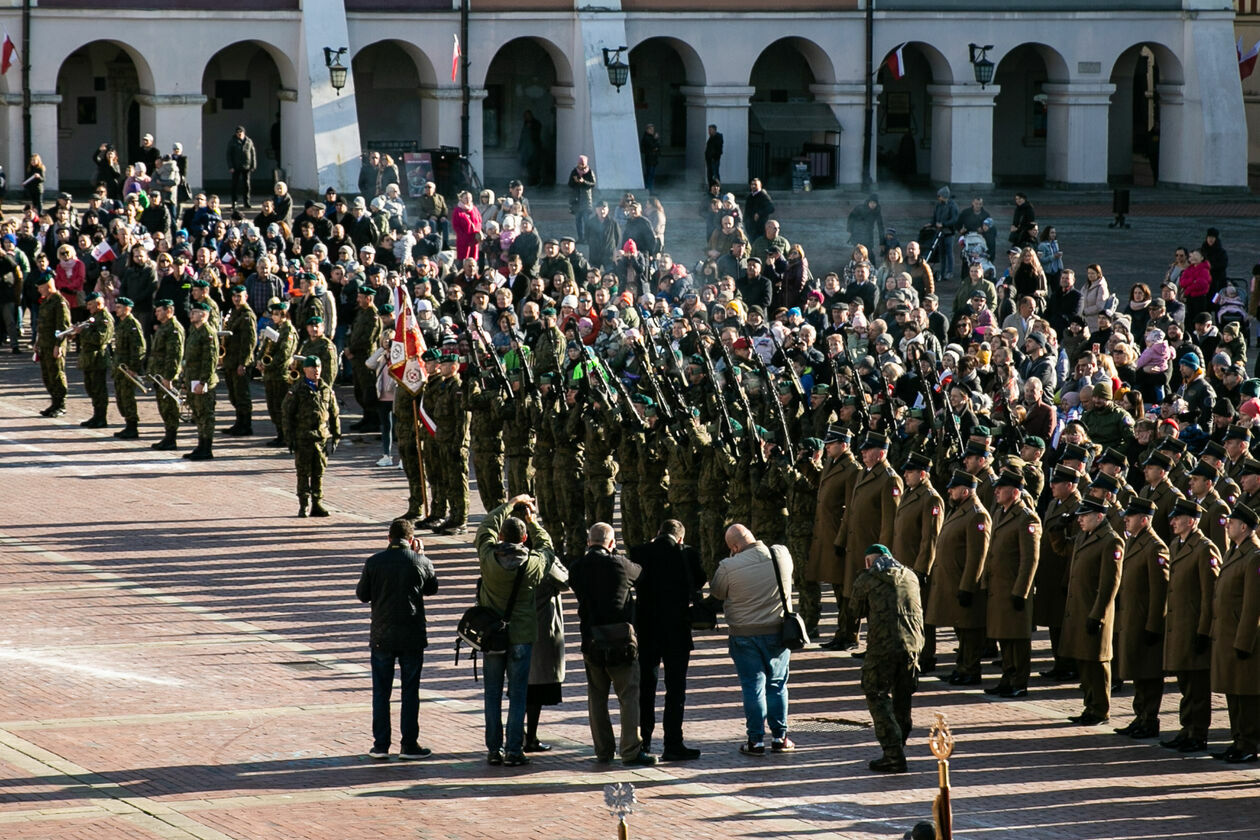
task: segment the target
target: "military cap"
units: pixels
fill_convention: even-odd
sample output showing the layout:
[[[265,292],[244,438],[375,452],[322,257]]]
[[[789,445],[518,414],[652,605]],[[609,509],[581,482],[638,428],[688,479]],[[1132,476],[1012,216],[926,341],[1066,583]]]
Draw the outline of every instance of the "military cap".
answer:
[[[164,298],[155,301],[155,307],[170,308],[174,307],[174,301],[168,298]]]
[[[371,297],[375,295],[376,290],[370,286],[363,285],[358,288],[357,293],[358,295]]]
[[[888,440],[885,435],[873,432],[868,432],[859,447],[862,450],[875,448],[878,449],[888,449]]]
[[[1240,393],[1240,398],[1255,398],[1260,397],[1260,379],[1253,378],[1245,380],[1239,387]]]
[[[128,297],[124,296],[120,296],[115,299],[115,303],[121,305],[129,307],[133,307],[134,303],[132,299]]]
[[[1100,465],[1107,464],[1115,465],[1123,468],[1127,466],[1127,458],[1124,454],[1113,448],[1108,447],[1096,460],[1096,464]]]
[[[1153,516],[1157,511],[1157,506],[1154,501],[1140,496],[1135,496],[1129,503],[1124,512],[1124,516],[1137,515]]]
[[[1077,471],[1070,467],[1064,465],[1060,465],[1055,467],[1051,475],[1050,483],[1059,483],[1066,482],[1075,484],[1079,481],[1080,475]]]
[[[1157,447],[1157,451],[1163,451],[1177,453],[1182,453],[1186,451],[1187,447],[1186,443],[1181,439],[1173,437],[1169,437],[1162,440]]]
[[[1106,515],[1107,509],[1103,504],[1095,500],[1086,498],[1082,500],[1074,512],[1076,516],[1093,513],[1102,514]]]
[[[842,443],[847,444],[851,442],[851,433],[848,428],[840,425],[832,424],[827,429],[824,438],[824,443]]]
[[[850,406],[855,407],[859,404],[858,399],[856,395],[846,395],[842,401],[842,406]]]
[[[1220,442],[1209,440],[1205,445],[1200,456],[1211,456],[1219,459],[1223,459],[1228,455]]]
[[[544,316],[557,316],[557,310],[552,306],[547,306],[542,309],[540,314]]]
[[[238,284],[231,287],[230,292],[232,295],[246,293],[246,286]]]
[[[995,483],[995,487],[1013,487],[1022,489],[1024,485],[1024,477],[1018,470],[1007,468],[1002,471]]]
[[[324,320],[321,316],[315,315],[307,318],[305,325],[324,324]]]
[[[1170,518],[1183,515],[1194,517],[1200,517],[1203,512],[1202,507],[1191,499],[1182,498],[1178,498],[1169,513]]]
[[[964,449],[963,457],[973,456],[982,457],[989,457],[993,454],[984,444],[973,441],[969,441]]]
[[[734,419],[730,419],[730,425],[732,434],[738,437],[742,437],[744,433],[744,429],[741,423]]]
[[[977,437],[992,438],[993,434],[991,429],[984,425],[978,424],[972,427],[970,435],[972,437]]]
[[[191,281],[191,287],[194,288],[204,289],[208,289],[210,285],[208,281],[199,278]]]
[[[211,307],[209,303],[205,301],[199,301],[191,304],[189,309],[200,311],[209,312],[211,311]]]
[[[1031,446],[1040,451],[1044,451],[1048,448],[1046,442],[1042,437],[1034,435],[1030,435],[1025,438],[1025,444]]]
[[[445,353],[440,355],[439,361],[442,363],[457,363],[460,361],[460,357],[456,354],[452,353]]]
[[[559,377],[558,373],[554,371],[548,371],[539,375],[539,380],[540,384],[545,383],[554,385]]]
[[[811,393],[815,395],[825,396],[831,394],[831,385],[824,383],[820,383],[813,386]]]
[[[1196,476],[1215,481],[1219,479],[1221,473],[1219,468],[1206,462],[1200,461],[1188,474],[1191,476]]]
[[[274,300],[269,304],[268,309],[270,311],[286,311],[288,308],[288,303],[284,301]]]
[[[947,490],[957,487],[964,487],[974,490],[977,485],[976,477],[973,475],[962,470],[955,470],[946,488]]]
[[[775,438],[774,433],[763,427],[757,426],[755,427],[757,436],[760,440],[769,441],[773,441]]]
[[[784,379],[777,382],[777,392],[781,394],[792,393],[793,391],[793,382]]]
[[[430,348],[421,353],[421,361],[436,361],[440,359],[441,354],[439,350],[435,348]]]
[[[104,296],[99,292],[94,291],[89,293],[85,296],[85,302],[88,302],[97,300],[101,300]]]
[[[378,314],[383,315],[392,315],[395,311],[392,303],[386,303],[378,307]]]
[[[1170,469],[1172,465],[1171,460],[1167,455],[1157,449],[1149,455],[1142,466],[1155,466],[1166,470]]]
[[[889,557],[893,556],[890,550],[885,546],[881,544],[874,544],[865,548],[864,556],[875,555],[879,555]]]
[[[1218,397],[1215,402],[1213,408],[1213,413],[1216,416],[1229,417],[1234,417],[1236,413],[1236,409],[1232,401],[1227,397]]]
[[[1112,383],[1108,380],[1104,380],[1093,384],[1093,392],[1094,396],[1102,396],[1109,400],[1113,398],[1113,392]]]
[[[919,408],[909,409],[908,416],[911,419],[925,420],[930,419],[926,410]]]
[[[868,410],[871,415],[882,415],[884,408],[883,403],[877,402],[872,402]]]
[[[650,407],[655,405],[654,400],[649,396],[642,394],[636,394],[631,397],[631,402]]]
[[[1232,519],[1237,519],[1243,522],[1250,528],[1256,528],[1260,521],[1260,517],[1258,517],[1256,512],[1246,505],[1241,503],[1236,505],[1228,517]]]
[[[926,456],[917,452],[913,452],[908,455],[906,460],[901,468],[903,472],[917,470],[930,470],[931,466],[931,460]]]
[[[565,242],[569,242],[576,243],[575,237],[571,235],[565,235],[561,236],[559,241],[562,243]]]
[[[1064,446],[1061,460],[1074,460],[1085,461],[1087,458],[1087,452],[1084,447],[1077,444],[1067,443]]]
[[[821,439],[814,437],[807,437],[802,442],[802,446],[806,449],[812,452],[822,450],[825,445]]]
[[[322,363],[319,357],[315,355],[308,355],[303,358],[302,365],[304,367],[321,367]]]
[[[1244,476],[1249,475],[1260,475],[1260,461],[1250,458],[1244,460],[1243,465],[1240,470],[1240,474]]]
[[[1251,437],[1251,430],[1247,427],[1236,425],[1232,425],[1227,428],[1225,436],[1225,440],[1238,440],[1249,441]]]
[[[1116,478],[1105,473],[1100,472],[1094,479],[1089,486],[1090,489],[1098,488],[1110,493],[1114,493],[1118,492],[1120,486]]]

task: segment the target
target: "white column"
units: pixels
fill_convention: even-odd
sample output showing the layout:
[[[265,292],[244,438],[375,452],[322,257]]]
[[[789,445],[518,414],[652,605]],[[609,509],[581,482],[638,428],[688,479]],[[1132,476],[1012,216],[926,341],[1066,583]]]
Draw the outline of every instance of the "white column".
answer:
[[[993,185],[993,115],[995,99],[1001,88],[992,85],[982,88],[976,85],[927,85],[932,107],[932,140],[930,173],[933,184],[948,184],[956,190],[972,188],[987,189]]]
[[[1159,104],[1159,183],[1190,184],[1189,162],[1185,157],[1186,146],[1184,137],[1185,119],[1184,84],[1160,84],[1155,87]]]
[[[870,166],[870,161],[863,161],[863,143],[865,100],[865,86],[861,83],[846,83],[842,84],[817,84],[809,86],[817,102],[829,105],[841,127],[839,155],[836,177],[836,187],[852,189],[860,187],[863,181],[863,169]],[[875,97],[879,96],[880,86],[875,85]]]
[[[32,151],[41,155],[45,168],[45,193],[55,192],[60,190],[58,150],[59,135],[58,128],[58,109],[62,101],[62,96],[56,93],[41,93],[31,92],[31,127]],[[22,124],[21,97],[19,93],[17,112],[11,112],[11,117],[16,116],[16,129],[18,156],[22,156]],[[17,189],[25,176],[26,160],[20,160],[20,167],[9,172],[9,186]]]
[[[557,182],[564,184],[580,153],[590,155],[600,189],[637,191],[643,189],[643,175],[639,149],[632,78],[619,90],[610,83],[602,52],[603,48],[614,49],[627,43],[625,20],[619,0],[582,0],[576,13],[579,60],[574,62],[576,110],[584,115],[571,145],[563,135],[563,115],[557,97]],[[627,61],[627,55],[623,52],[621,61]]]
[[[4,107],[4,131],[3,138],[6,145],[6,150],[0,162],[5,168],[9,181],[9,189],[14,192],[18,191],[21,181],[24,177],[25,165],[23,158],[23,148],[22,99],[20,93],[0,93],[0,107]],[[45,158],[57,158],[57,151],[54,146],[52,149],[42,153]]]
[[[578,155],[587,154],[592,158],[592,165],[602,188],[606,182],[599,160],[605,160],[609,168],[607,183],[611,189],[618,184],[617,172],[610,155],[605,154],[598,160],[583,144],[583,135],[590,133],[579,123],[576,93],[574,86],[552,86],[551,91],[555,105],[556,132],[555,165],[557,183],[567,183],[568,174],[576,162]]]
[[[470,164],[480,177],[484,178],[484,139],[483,104],[488,92],[483,88],[470,88],[469,119],[469,144],[467,152]]]
[[[156,144],[163,154],[168,154],[174,142],[180,142],[188,159],[187,179],[191,189],[196,190],[202,186],[204,154],[202,146],[202,109],[207,100],[206,96],[199,94],[137,94],[136,99],[151,115],[151,125],[146,127],[154,134]]]
[[[1046,184],[1050,187],[1103,189],[1107,187],[1108,162],[1107,155],[1109,144],[1108,131],[1110,99],[1116,88],[1111,83],[1071,84],[1047,83],[1042,87],[1047,96]]]
[[[344,0],[303,0],[301,55],[294,61],[298,66],[298,89],[300,109],[282,107],[283,163],[287,169],[291,187],[321,191],[330,186],[341,192],[352,193],[357,189],[361,146],[356,108],[353,72],[347,73],[345,87],[339,92],[333,89],[323,49],[346,47],[350,44]],[[348,54],[341,61],[346,67],[351,66]]]
[[[749,177],[748,164],[749,145],[748,134],[749,123],[748,108],[750,99],[756,88],[740,85],[709,85],[705,86],[682,86],[681,91],[687,98],[690,120],[701,125],[702,140],[698,143],[702,158],[703,148],[703,139],[707,139],[707,125],[716,124],[717,131],[723,135],[724,150],[720,166],[720,173],[723,184],[746,183]]]
[[[458,86],[423,87],[420,91],[421,102],[421,147],[432,148],[440,145],[459,146],[461,137],[462,91]]]

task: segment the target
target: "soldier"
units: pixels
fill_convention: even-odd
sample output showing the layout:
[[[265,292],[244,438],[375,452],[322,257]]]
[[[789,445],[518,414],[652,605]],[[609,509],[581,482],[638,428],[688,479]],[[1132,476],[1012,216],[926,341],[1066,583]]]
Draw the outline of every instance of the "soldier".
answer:
[[[418,525],[424,522],[432,524],[428,519],[421,520],[425,515],[428,499],[424,466],[421,460],[421,440],[428,437],[420,412],[420,403],[423,389],[414,392],[405,383],[396,388],[393,409],[393,424],[399,452],[399,459],[407,479],[409,494],[407,511],[399,518],[408,520]]]
[[[192,303],[205,303],[208,307],[207,322],[212,330],[217,334],[221,328],[222,322],[221,312],[218,304],[210,295],[210,283],[201,277],[192,281],[190,285],[190,312]],[[206,269],[206,273],[218,274],[212,269]]]
[[[1219,470],[1210,464],[1202,461],[1188,472],[1188,498],[1198,504],[1202,509],[1201,528],[1204,534],[1217,548],[1222,557],[1228,556],[1230,547],[1227,531],[1227,522],[1231,507],[1216,493],[1215,485],[1221,476]]]
[[[991,518],[976,496],[976,477],[966,471],[956,470],[946,489],[954,508],[944,520],[937,541],[937,557],[932,572],[930,593],[925,621],[936,626],[952,626],[958,641],[958,652],[955,668],[946,681],[951,685],[975,686],[981,682],[980,661],[985,632],[985,604],[980,586],[991,533]]]
[[[467,533],[469,434],[469,417],[461,380],[458,371],[459,357],[454,354],[443,354],[439,361],[437,378],[426,384],[424,406],[433,420],[435,427],[433,458],[426,458],[426,464],[441,462],[441,481],[436,488],[440,496],[435,499],[435,509],[449,509],[449,518],[434,527],[435,532],[444,535],[461,535]]]
[[[995,512],[994,492],[997,476],[992,467],[993,454],[986,444],[973,441],[969,441],[964,451],[963,468],[977,478],[976,496],[991,516]]]
[[[604,405],[603,399],[593,395],[592,403],[586,411],[586,428],[584,440],[585,461],[584,466],[584,498],[585,520],[588,528],[598,522],[612,522],[615,504],[617,467],[614,455],[620,429],[618,417],[614,407]],[[691,529],[694,523],[684,523],[686,534],[699,534]],[[676,446],[671,449],[688,451],[690,447]]]
[[[511,489],[513,479],[514,463],[522,463],[525,471],[516,473],[535,482],[537,489],[537,504],[543,527],[556,543],[557,554],[564,557],[563,531],[559,513],[560,506],[554,482],[554,461],[556,428],[553,422],[557,415],[559,373],[555,371],[538,373],[538,394],[524,397],[533,403],[521,420],[505,419],[505,444],[508,456],[508,482]],[[514,441],[523,440],[532,446],[515,446]],[[522,406],[514,411],[526,409]]]
[[[375,289],[369,286],[360,286],[357,296],[357,308],[346,345],[345,356],[351,363],[355,398],[363,412],[362,418],[350,427],[352,431],[370,433],[379,431],[377,405],[376,374],[365,364],[378,345],[381,331],[379,314],[374,303]],[[485,510],[492,510],[500,505],[487,506]]]
[[[644,403],[644,419],[648,427],[638,448],[639,458],[639,475],[642,510],[638,534],[640,538],[635,544],[649,540],[664,521],[672,516],[668,502],[669,475],[667,470],[669,450],[673,445],[659,412],[659,407],[653,402]],[[769,540],[781,541],[782,529],[776,534],[768,534],[762,537],[769,544]],[[755,517],[752,525],[757,524]]]
[[[867,647],[862,666],[862,685],[883,756],[869,763],[870,769],[877,772],[903,772],[907,769],[904,747],[912,730],[911,700],[918,683],[918,659],[923,648],[923,611],[918,582],[914,573],[895,559],[887,547],[877,544],[864,549],[865,570],[854,581],[852,599],[855,615],[867,617]]]
[[[1169,516],[1175,502],[1185,496],[1173,486],[1168,477],[1172,464],[1165,452],[1155,451],[1144,462],[1144,476],[1147,483],[1140,492],[1141,497],[1155,501],[1157,511],[1153,519],[1153,527],[1162,540],[1171,547],[1172,533]]]
[[[1008,468],[999,476],[995,489],[995,505],[989,549],[984,565],[984,587],[987,591],[986,629],[988,636],[999,641],[1002,659],[1002,675],[997,685],[986,689],[984,693],[1010,699],[1027,698],[1031,656],[1032,610],[1028,602],[1032,595],[1035,575],[1039,560],[1042,528],[1040,519],[1026,502],[1022,472]]]
[[[828,429],[837,421],[836,403],[831,393],[831,386],[825,383],[814,384],[810,394],[810,408],[801,420],[801,431],[803,435],[821,438],[825,437]]]
[[[1241,494],[1238,500],[1238,504],[1244,504],[1254,510],[1260,510],[1260,461],[1248,459],[1241,469],[1238,480],[1240,485]]]
[[[682,522],[686,533],[697,539],[700,533],[698,493],[699,474],[702,464],[702,454],[690,434],[700,424],[700,408],[689,408],[685,414],[676,419],[677,430],[670,433],[672,438],[666,467],[669,479],[668,503],[672,518]],[[611,513],[614,500],[611,491],[608,496],[608,517],[595,521],[611,521]],[[803,559],[794,560],[794,571],[803,570]],[[613,424],[611,430],[615,431],[617,425]]]
[[[1075,512],[1081,500],[1078,490],[1076,470],[1058,465],[1052,473],[1050,483],[1051,497],[1042,512],[1043,531],[1038,568],[1035,575],[1034,624],[1048,628],[1053,658],[1052,667],[1046,671],[1040,672],[1040,676],[1060,681],[1074,680],[1077,676],[1075,662],[1060,653],[1060,643],[1066,596],[1069,563],[1078,531]]]
[[[271,329],[277,333],[277,338],[265,344],[257,365],[261,371],[268,414],[276,430],[276,436],[266,445],[271,446],[285,446],[284,431],[283,403],[291,383],[288,376],[290,362],[295,354],[298,342],[296,330],[288,317],[289,303],[274,299],[268,306],[268,313],[271,323]],[[270,361],[264,364],[262,356],[270,356]]]
[[[835,541],[836,550],[844,559],[843,594],[845,601],[841,608],[839,637],[845,648],[856,646],[860,620],[848,607],[853,581],[864,567],[864,547],[876,543],[886,545],[893,544],[895,515],[903,490],[902,480],[887,462],[888,439],[883,435],[871,432],[866,434],[860,446],[860,455],[864,469],[846,505],[846,510],[861,513],[843,517]]]
[[[1249,460],[1249,447],[1251,436],[1250,428],[1232,424],[1226,431],[1223,445],[1226,455],[1224,471],[1227,476],[1240,484],[1244,464]]]
[[[1225,474],[1225,466],[1226,452],[1223,445],[1215,441],[1208,441],[1200,455],[1200,462],[1216,467],[1220,476],[1214,486],[1218,494],[1231,507],[1237,503],[1242,495],[1241,489],[1236,480]]]
[[[640,450],[644,443],[646,426],[644,408],[651,399],[644,395],[634,394],[631,399],[631,407],[622,414],[623,427],[620,433],[616,459],[621,480],[620,502],[623,542],[629,546],[647,541],[647,535],[640,532],[642,516]]]
[[[465,383],[467,404],[470,416],[470,433],[473,467],[476,476],[479,495],[485,510],[494,510],[506,502],[507,496],[504,485],[504,424],[500,410],[500,402],[503,398],[502,388],[490,368],[480,367],[476,376],[469,376]],[[514,405],[516,399],[507,404]]]
[[[554,457],[552,474],[554,490],[558,505],[557,516],[562,528],[556,534],[563,534],[564,558],[581,557],[586,541],[583,475],[585,452],[579,380],[569,379],[566,384],[563,399],[557,402]],[[637,519],[632,526],[627,524],[626,512],[623,506],[623,531],[625,544],[638,544],[645,541],[638,539]],[[636,539],[631,543],[631,532]]]
[[[731,449],[737,450],[737,444],[728,449],[729,442],[722,440],[716,423],[705,427],[694,425],[688,431],[691,444],[700,454],[700,464],[697,470],[698,533],[701,562],[707,579],[711,580],[724,552],[724,532],[727,525],[725,514],[729,507],[727,495],[726,467],[736,461]],[[734,420],[729,420],[733,439],[742,432],[742,427]]]
[[[556,325],[557,312],[553,306],[545,306],[541,313],[543,330],[534,344],[535,356],[535,371],[540,375],[547,372],[559,373],[564,360],[566,349],[566,340],[564,334]]]
[[[189,460],[208,460],[213,458],[213,445],[215,410],[215,388],[217,384],[218,336],[209,323],[212,308],[204,300],[190,305],[189,311],[190,325],[185,345],[182,376],[189,393],[188,399],[198,434],[198,446],[183,456]]]
[[[158,379],[166,389],[174,392],[176,387],[174,383],[181,371],[184,352],[184,329],[175,316],[175,305],[172,299],[155,300],[154,314],[158,323],[148,361],[147,374],[152,378]],[[155,394],[159,411],[164,427],[164,435],[161,440],[151,445],[152,449],[163,451],[175,451],[180,415],[180,405],[161,388],[156,388]]]
[[[1088,727],[1109,720],[1111,686],[1110,663],[1113,655],[1112,646],[1115,599],[1119,588],[1124,546],[1122,538],[1113,531],[1108,521],[1106,508],[1096,500],[1084,499],[1076,510],[1079,530],[1069,568],[1067,593],[1059,651],[1063,657],[1077,660],[1083,694],[1084,709],[1081,714],[1068,717],[1073,722]]]
[[[93,415],[78,425],[87,428],[104,428],[108,426],[106,414],[109,400],[106,375],[112,370],[111,347],[114,335],[114,319],[105,308],[105,302],[100,292],[91,292],[85,297],[90,321],[79,334],[80,348],[78,363],[83,372],[85,388],[93,406]]]
[[[1134,440],[1134,421],[1131,415],[1112,402],[1112,384],[1108,379],[1094,384],[1092,400],[1092,405],[1083,413],[1081,420],[1091,441],[1101,446],[1122,450],[1128,447]]]
[[[1120,488],[1115,478],[1104,473],[1100,472],[1090,484],[1087,490],[1087,498],[1093,499],[1099,502],[1106,508],[1108,519],[1113,531],[1120,535],[1124,531],[1123,508],[1117,504],[1117,496]]]
[[[815,637],[820,616],[821,591],[818,583],[805,580],[805,573],[810,553],[814,514],[816,510],[819,481],[822,471],[823,441],[816,438],[806,438],[801,441],[801,450],[794,463],[785,456],[774,453],[769,466],[767,485],[787,500],[787,516],[785,528],[786,543],[793,560],[793,585],[797,595],[797,606],[810,637]]]
[[[254,366],[254,354],[257,343],[257,316],[249,305],[246,288],[242,284],[232,287],[231,296],[233,307],[223,328],[232,334],[223,338],[225,349],[222,362],[229,400],[234,409],[236,417],[233,425],[222,432],[227,435],[240,436],[252,436],[252,400],[249,369]]]
[[[1150,526],[1157,509],[1150,499],[1133,498],[1125,511],[1125,529],[1128,533],[1114,620],[1119,630],[1115,655],[1117,676],[1122,679],[1132,679],[1134,684],[1133,721],[1115,730],[1117,734],[1143,739],[1157,736],[1160,728],[1159,716],[1164,688],[1163,657],[1164,620],[1168,581],[1169,550]]]
[[[1021,457],[1024,463],[1021,469],[1024,476],[1024,490],[1035,500],[1040,499],[1045,488],[1045,477],[1042,466],[1042,462],[1047,446],[1043,438],[1033,435],[1028,435],[1021,447]]]
[[[851,432],[843,426],[834,424],[828,427],[824,440],[825,461],[819,480],[809,559],[805,575],[805,581],[831,584],[839,615],[843,616],[843,584],[844,558],[835,548],[837,535],[844,517],[845,507],[853,488],[863,471],[850,450]],[[840,626],[831,640],[821,646],[828,650],[842,650],[849,645]]]
[[[36,356],[40,366],[43,383],[52,401],[48,407],[40,411],[41,417],[59,417],[65,414],[65,402],[68,389],[65,373],[65,352],[66,336],[57,334],[71,328],[71,317],[68,303],[55,287],[54,276],[50,271],[37,284],[39,315],[35,340]]]
[[[1095,461],[1095,465],[1100,473],[1110,476],[1116,481],[1115,501],[1122,510],[1127,508],[1129,503],[1137,494],[1126,481],[1128,463],[1127,456],[1113,448],[1107,448]]]
[[[328,456],[334,451],[341,436],[337,400],[332,386],[321,378],[321,361],[317,356],[309,355],[302,360],[302,378],[294,384],[284,402],[285,436],[295,460],[299,506],[298,517],[307,517],[308,497],[310,501],[310,515],[314,517],[326,517],[330,514],[321,504],[323,493],[322,481],[327,465]]]
[[[1169,481],[1185,496],[1188,492],[1188,472],[1196,463],[1194,457],[1188,453],[1186,442],[1176,437],[1171,436],[1165,438],[1157,445],[1156,450],[1167,454],[1172,466],[1169,472]]]
[[[944,519],[944,502],[930,482],[931,460],[923,454],[912,451],[901,468],[905,491],[895,516],[893,554],[905,558],[907,567],[917,575],[922,600],[926,603],[930,592],[930,576],[935,562],[938,536]],[[924,624],[924,643],[918,667],[923,674],[935,670],[936,627]]]
[[[1196,503],[1183,498],[1177,500],[1171,512],[1173,541],[1170,545],[1169,578],[1165,627],[1164,670],[1176,677],[1182,698],[1179,706],[1180,730],[1173,738],[1161,742],[1162,746],[1185,753],[1204,750],[1211,721],[1211,684],[1210,680],[1213,589],[1221,566],[1220,552],[1199,529],[1202,510]]]
[[[142,375],[142,364],[145,357],[146,345],[142,328],[138,320],[132,315],[133,301],[129,298],[120,295],[115,301],[115,348],[113,353],[115,397],[117,407],[125,422],[125,428],[113,434],[118,439],[138,439],[138,409],[135,396],[136,385],[120,371],[124,364],[132,374],[138,378]]]
[[[1255,530],[1260,521],[1255,511],[1244,505],[1238,505],[1230,515],[1228,526],[1233,547],[1222,567],[1214,589],[1211,674],[1212,690],[1225,694],[1229,716],[1232,745],[1222,752],[1214,753],[1213,757],[1231,763],[1255,763],[1260,745],[1260,662],[1257,658],[1257,632],[1260,627],[1260,545],[1257,541]]]
[[[312,355],[319,357],[321,362],[320,371],[322,380],[331,386],[336,382],[338,371],[338,361],[339,354],[332,340],[325,335],[325,322],[323,317],[318,315],[308,316],[304,322],[308,339],[300,343],[299,356],[304,357]]]

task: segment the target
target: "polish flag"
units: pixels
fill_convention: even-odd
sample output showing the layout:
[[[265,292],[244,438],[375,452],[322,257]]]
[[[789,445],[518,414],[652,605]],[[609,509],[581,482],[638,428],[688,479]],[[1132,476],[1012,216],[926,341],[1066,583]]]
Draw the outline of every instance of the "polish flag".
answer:
[[[455,82],[457,79],[459,64],[462,54],[459,39],[457,34],[453,35],[454,40],[451,64],[451,81]]]
[[[897,80],[905,76],[905,60],[903,50],[908,42],[904,42],[894,48],[884,63],[888,69],[892,79]]]
[[[1246,79],[1254,72],[1256,65],[1258,56],[1260,56],[1260,41],[1253,45],[1248,51],[1244,52],[1243,47],[1243,40],[1240,35],[1236,45],[1236,49],[1239,65],[1240,79]],[[6,39],[6,50],[5,55],[8,56],[8,43]]]
[[[17,52],[14,42],[6,31],[4,35],[2,50],[0,50],[0,74],[5,74],[10,67],[13,66],[15,57]]]

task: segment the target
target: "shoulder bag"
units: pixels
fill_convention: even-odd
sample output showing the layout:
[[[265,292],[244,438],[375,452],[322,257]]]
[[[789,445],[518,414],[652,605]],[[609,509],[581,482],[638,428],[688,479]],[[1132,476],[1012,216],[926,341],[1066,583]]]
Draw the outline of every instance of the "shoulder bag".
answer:
[[[799,614],[789,611],[784,587],[777,559],[778,554],[775,549],[783,550],[781,546],[769,546],[772,565],[784,614],[781,632],[781,644],[789,650],[799,650],[803,648],[810,642],[804,621]]]
[[[460,642],[466,643],[473,651],[474,680],[476,680],[476,654],[506,653],[509,646],[509,624],[524,577],[525,562],[517,570],[505,611],[502,615],[492,608],[478,603],[466,610],[458,622],[455,649],[455,664],[458,664]],[[479,578],[476,589],[478,601],[482,583]]]

